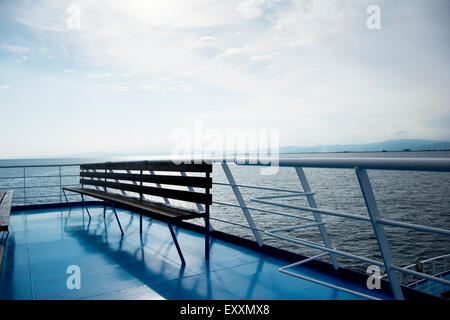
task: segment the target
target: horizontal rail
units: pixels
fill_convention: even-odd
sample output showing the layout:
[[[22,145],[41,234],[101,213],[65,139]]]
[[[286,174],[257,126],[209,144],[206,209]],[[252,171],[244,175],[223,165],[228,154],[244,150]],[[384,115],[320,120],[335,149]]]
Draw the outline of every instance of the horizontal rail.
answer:
[[[306,192],[304,193],[295,194],[283,195],[265,196],[253,198],[254,199],[261,200],[274,199],[291,198],[302,196],[314,195],[314,193],[310,192]]]
[[[213,182],[213,185],[232,186],[261,190],[285,192],[288,192],[301,195],[311,194],[315,194],[313,193],[306,193],[302,191],[297,190],[285,189],[258,186],[250,185],[234,184],[218,182]]]
[[[320,250],[339,255],[349,258],[357,260],[363,262],[379,266],[384,268],[384,263],[372,259],[359,256],[355,255],[333,248],[328,248],[313,242],[302,239],[294,238],[289,236],[281,235],[265,231],[264,233],[273,237],[276,238],[300,245],[306,246],[315,249]]]
[[[380,219],[376,221],[378,222],[387,225],[414,230],[419,231],[427,232],[445,235],[446,236],[450,236],[450,230],[443,229],[434,227],[430,227],[419,225],[400,222],[384,219]]]
[[[428,274],[423,273],[414,271],[404,268],[396,266],[391,266],[391,268],[397,271],[405,273],[419,277],[429,280],[441,283],[446,285],[450,285],[450,281],[440,278],[428,275]]]
[[[202,161],[206,163],[234,163],[238,165],[245,165],[268,166],[273,165],[293,167],[328,168],[344,168],[353,169],[356,167],[375,170],[401,170],[424,171],[435,171],[450,172],[450,159],[446,158],[356,158],[299,158],[279,157],[275,162],[273,158],[267,157],[247,157],[239,156],[231,158],[208,158],[198,159],[192,158],[172,159],[175,161],[182,161],[182,163],[193,163]],[[56,164],[34,165],[14,165],[0,166],[0,168],[17,168],[48,167],[62,167],[79,166],[83,164],[74,162],[73,164]],[[146,164],[144,163],[159,162],[169,163],[174,161],[161,157],[154,157],[154,160],[123,162],[128,164],[137,163]],[[99,163],[96,163],[88,164],[95,165]]]
[[[64,167],[79,166],[82,164],[78,163],[76,164],[51,164],[33,165],[14,165],[0,166],[0,169],[5,168],[27,168],[46,167]]]
[[[443,255],[442,255],[434,257],[420,261],[420,263],[425,263],[433,261],[438,260],[445,258],[450,258],[450,254],[445,254]],[[417,264],[412,264],[406,267],[403,268],[410,268],[415,266]]]
[[[329,215],[336,216],[344,218],[349,218],[355,220],[365,221],[366,222],[370,222],[370,219],[364,216],[360,215],[351,214],[340,212],[323,209],[314,208],[310,207],[297,206],[293,205],[283,204],[267,201],[263,200],[253,199],[250,201],[276,206],[292,209],[304,211],[315,212],[317,213]]]
[[[215,201],[211,202],[214,204],[238,208],[242,208],[250,210],[259,212],[272,214],[289,217],[303,220],[308,221],[315,222],[315,220],[314,219],[300,216],[289,214],[273,211],[251,207],[246,206],[242,207],[238,205],[227,203]]]
[[[274,163],[273,159],[269,158],[253,158],[237,157],[235,163],[239,165],[247,165],[264,166],[277,165],[281,167],[298,167],[321,168],[340,168],[353,169],[357,167],[361,169],[382,170],[400,170],[423,171],[429,171],[450,172],[450,159],[446,158],[313,158],[309,159],[305,158],[283,158],[277,159],[277,163]]]
[[[424,265],[427,263],[432,262],[434,263],[439,260],[444,259],[445,259],[444,261],[445,263],[447,258],[448,259],[450,258],[450,254],[446,254],[438,256],[437,256],[423,260],[417,262],[401,268],[404,269],[409,269],[415,267],[417,267],[418,264]],[[448,272],[448,270],[446,270],[442,272],[439,274],[443,273]],[[388,275],[384,275],[381,277],[385,277]],[[434,276],[436,276],[435,274]]]
[[[381,300],[381,299],[368,295],[349,289],[339,286],[328,283],[309,277],[290,271],[285,270],[294,266],[298,266],[317,259],[328,254],[329,253],[322,253],[315,256],[284,266],[278,269],[280,272],[284,273],[312,282],[329,287],[335,289],[348,293],[372,300]]]
[[[257,198],[251,200],[251,201],[283,207],[293,209],[304,211],[316,212],[322,214],[335,216],[368,222],[370,222],[370,219],[366,217],[358,215],[328,210],[308,207],[298,206],[283,204],[268,201],[258,200]],[[450,230],[432,227],[423,226],[419,225],[400,222],[384,219],[378,219],[377,222],[387,225],[403,228],[419,231],[441,234],[446,236],[450,236]]]
[[[58,185],[52,185],[34,186],[24,186],[8,187],[8,189],[24,189],[41,188],[59,187],[60,187],[59,183]],[[80,186],[80,184],[70,184],[66,185],[61,185],[61,187],[71,187]]]
[[[58,183],[58,185],[48,185],[36,186],[14,187],[8,188],[11,189],[29,189],[42,188],[46,188],[63,187],[70,187],[79,186],[79,184],[65,185],[61,185],[61,187]]]
[[[217,218],[210,217],[210,220],[218,221],[224,223],[241,227],[248,229],[252,229],[251,227],[241,224],[225,220]],[[254,230],[256,230],[260,232],[264,232],[265,231],[257,228],[254,228]]]
[[[273,232],[271,233],[277,232],[281,232],[294,230],[307,228],[312,227],[318,227],[316,226],[326,224],[323,222],[319,222],[321,223],[315,223],[304,225],[295,226],[287,227],[280,228],[274,229],[269,230],[268,232]]]
[[[23,176],[12,176],[0,177],[0,179],[12,179],[35,178],[42,178],[46,177],[51,178],[59,178],[60,176],[58,175],[35,175],[25,176],[21,175]],[[79,177],[79,174],[75,175],[61,175],[62,178],[63,177]]]
[[[14,200],[18,200],[33,199],[50,198],[60,198],[60,195],[58,194],[56,195],[34,196],[20,197],[14,198]],[[78,196],[77,195],[77,194],[73,194],[71,195],[67,195],[67,197],[73,196],[72,197]]]
[[[334,289],[348,293],[368,299],[373,300],[381,300],[381,299],[368,295],[352,290],[325,282],[309,277],[304,276],[287,270],[281,270],[279,271],[301,279],[308,281]]]
[[[323,256],[325,256],[329,254],[325,252],[312,257],[307,258],[297,262],[290,264],[287,265],[280,268],[279,267],[279,271],[296,266],[298,266],[306,263],[317,259]]]

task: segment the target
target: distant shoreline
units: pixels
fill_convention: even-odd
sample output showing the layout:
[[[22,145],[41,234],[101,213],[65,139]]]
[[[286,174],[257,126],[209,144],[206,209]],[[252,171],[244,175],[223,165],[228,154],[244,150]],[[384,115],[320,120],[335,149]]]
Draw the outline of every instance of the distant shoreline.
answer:
[[[278,154],[321,154],[342,153],[390,153],[397,152],[395,153],[402,152],[446,152],[450,151],[450,149],[434,150],[433,149],[427,150],[415,150],[406,149],[402,150],[391,150],[371,151],[321,151],[301,152],[281,152]]]

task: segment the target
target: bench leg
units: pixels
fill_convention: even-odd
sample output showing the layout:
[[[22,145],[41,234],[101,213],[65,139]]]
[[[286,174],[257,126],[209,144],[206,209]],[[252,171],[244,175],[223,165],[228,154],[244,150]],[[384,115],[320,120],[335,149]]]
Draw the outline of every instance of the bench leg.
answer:
[[[180,248],[175,234],[172,227],[172,225],[169,221],[168,225],[169,229],[176,247],[177,250],[182,263],[182,265],[184,265],[186,264],[182,253]]]
[[[104,201],[104,205],[103,216],[105,220],[106,214],[106,201]]]
[[[112,208],[114,213],[120,229],[121,231],[122,237],[124,234],[124,233],[119,220],[114,204],[112,204]]]
[[[91,218],[91,216],[87,206],[86,206],[84,198],[84,195],[81,194],[83,205],[84,209],[85,207],[89,217],[90,220]]]
[[[63,193],[67,204],[68,202],[69,204],[68,199],[66,195],[65,191],[63,188]]]
[[[140,232],[142,235],[142,214],[140,214]]]
[[[205,225],[205,260],[209,260],[210,242],[210,230],[209,207],[207,204],[206,208]]]
[[[69,202],[67,197],[66,194],[65,190],[63,188],[63,193],[67,204],[69,204],[69,211],[68,215],[70,215],[72,207],[72,206]]]

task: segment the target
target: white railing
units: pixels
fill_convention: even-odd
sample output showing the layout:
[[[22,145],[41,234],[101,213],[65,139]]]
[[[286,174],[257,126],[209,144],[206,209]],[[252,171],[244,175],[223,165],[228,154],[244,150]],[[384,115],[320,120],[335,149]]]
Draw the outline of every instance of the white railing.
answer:
[[[294,244],[319,250],[326,253],[282,267],[279,271],[313,282],[318,282],[318,280],[286,270],[327,254],[330,258],[334,267],[338,267],[335,257],[337,255],[357,260],[384,268],[391,287],[394,298],[403,300],[403,294],[398,276],[398,272],[409,274],[445,285],[450,285],[450,281],[436,276],[410,270],[409,268],[402,268],[394,265],[384,229],[385,225],[446,236],[450,236],[450,230],[389,220],[382,218],[379,212],[367,170],[397,170],[420,171],[450,172],[450,159],[408,158],[373,158],[319,159],[281,158],[277,164],[281,167],[294,167],[303,187],[302,191],[284,189],[266,188],[236,184],[226,161],[222,161],[222,167],[228,179],[229,184],[219,183],[214,184],[228,185],[232,188],[240,206],[229,203],[215,203],[217,204],[241,208],[248,222],[248,226],[240,225],[251,229],[258,244],[263,245],[261,234],[289,242]],[[369,217],[331,210],[318,209],[303,170],[305,168],[321,168],[354,169],[358,180],[368,213]],[[298,228],[315,226],[319,227],[324,244],[320,244],[276,233],[283,229],[267,230],[256,229],[250,211],[256,211],[284,215],[283,213],[249,207],[244,200],[240,192],[240,188],[254,188],[264,190],[283,191],[289,194],[254,198],[249,201],[282,208],[310,212],[312,212],[314,224],[298,226]],[[371,223],[383,261],[378,261],[339,250],[332,246],[325,227],[321,220],[322,214],[361,221]],[[233,160],[237,165],[268,166],[273,159],[267,159],[242,157]],[[309,207],[284,204],[269,200],[298,196],[307,196]],[[354,294],[367,298],[376,299],[375,297],[330,284],[322,283],[324,285],[346,292],[350,291]],[[300,219],[305,219],[294,215],[288,216]],[[230,222],[234,225],[240,224]]]
[[[79,170],[79,164],[50,164],[46,165],[26,165],[18,166],[14,165],[6,166],[0,166],[0,189],[15,190],[13,201],[13,205],[25,205],[55,203],[63,203],[63,198],[62,187],[78,186]],[[68,169],[72,169],[73,173],[69,173],[63,172]],[[66,182],[68,178],[76,182]],[[79,195],[69,195],[73,197],[79,198]],[[41,183],[46,181],[48,183]]]
[[[290,167],[295,168],[296,174],[302,186],[303,190],[265,187],[241,184],[237,184],[229,166],[230,162],[239,166],[266,166],[272,159],[257,159],[241,157],[228,160],[218,159],[208,160],[220,165],[224,172],[228,182],[221,182],[213,181],[214,185],[229,186],[233,192],[238,204],[217,201],[213,201],[214,205],[232,207],[241,210],[247,222],[246,225],[212,216],[211,220],[217,221],[249,229],[260,246],[264,245],[262,235],[291,243],[295,245],[308,247],[324,252],[316,256],[282,267],[279,271],[304,279],[315,282],[320,281],[286,270],[289,268],[303,264],[319,257],[328,256],[335,269],[339,268],[336,257],[341,256],[384,268],[392,290],[393,296],[397,299],[404,299],[398,273],[407,274],[448,286],[450,282],[435,274],[428,274],[411,270],[412,267],[399,267],[393,264],[390,248],[387,242],[384,229],[385,225],[446,236],[450,236],[450,230],[389,220],[382,217],[379,212],[368,174],[366,170],[401,170],[450,172],[450,159],[415,159],[374,158],[318,159],[282,158],[277,162],[280,167]],[[365,203],[369,216],[358,215],[332,210],[318,208],[303,168],[323,168],[354,169]],[[60,164],[62,165],[0,166],[0,170],[14,168],[24,173],[16,176],[10,176],[0,175],[0,181],[7,179],[23,179],[23,184],[8,189],[23,189],[23,196],[14,200],[23,200],[25,205],[30,204],[30,199],[39,198],[55,198],[63,202],[61,187],[75,185],[63,183],[63,177],[78,177],[78,174],[62,174],[62,168],[69,167],[75,167],[79,170],[79,164]],[[327,215],[366,222],[372,226],[383,261],[379,261],[340,250],[334,247],[329,238],[325,224],[322,220],[322,215]],[[264,230],[256,227],[251,212],[256,212],[294,218],[308,223],[294,226]],[[249,202],[279,208],[312,213],[310,218],[288,213],[249,206],[241,193],[241,189],[251,189],[265,191],[271,191],[284,194],[254,197]],[[317,227],[320,232],[323,243],[318,243],[282,234],[285,231],[313,227]],[[53,195],[32,196],[28,195],[28,190],[36,188],[53,188],[58,187],[60,191]],[[306,197],[309,206],[301,206],[282,203],[275,201],[276,199]],[[28,171],[36,167],[44,168],[57,167],[56,174],[27,175]],[[52,185],[27,184],[28,179],[46,179],[56,177],[58,182]],[[330,284],[319,282],[324,285],[367,298],[377,299],[365,294]]]
[[[407,271],[413,269],[420,274],[428,272],[434,277],[442,279],[449,276],[450,272],[450,254],[446,254],[423,260],[419,260],[414,263],[402,268],[404,271],[404,282],[408,283],[408,287],[425,292],[429,294],[436,295],[441,292],[450,289],[450,286],[445,286],[445,284],[441,282],[436,282],[432,280],[421,277],[414,274],[407,273]]]

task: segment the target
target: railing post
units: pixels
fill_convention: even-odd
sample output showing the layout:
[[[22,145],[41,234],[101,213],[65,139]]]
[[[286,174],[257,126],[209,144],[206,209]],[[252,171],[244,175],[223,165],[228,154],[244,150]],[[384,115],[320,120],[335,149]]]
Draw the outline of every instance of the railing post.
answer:
[[[257,242],[260,247],[264,245],[263,241],[260,236],[257,230],[253,220],[240,191],[236,183],[227,163],[222,163],[221,165],[226,176],[239,204],[250,227]]]
[[[403,300],[404,299],[402,291],[396,271],[390,268],[393,264],[390,250],[385,233],[383,224],[379,222],[380,216],[371,184],[366,170],[356,167],[355,170],[358,180],[365,202],[380,251],[389,280],[393,295],[394,295],[395,299]]]
[[[210,234],[211,230],[210,217],[210,206],[209,204],[205,204],[205,254],[205,259],[208,260],[210,255]],[[209,195],[210,193],[210,188],[206,188],[206,194]],[[206,171],[206,178],[210,178],[210,173]]]
[[[296,172],[302,185],[303,190],[306,194],[307,199],[309,204],[311,208],[318,208],[307,179],[302,167],[295,167]],[[322,218],[319,213],[313,212],[313,215],[316,222],[324,243],[327,248],[333,248],[331,240],[329,239],[327,230],[325,226],[322,222]],[[333,266],[336,271],[339,267],[339,265],[336,256],[331,253],[329,255]]]
[[[142,190],[143,182],[143,170],[140,170],[140,191],[139,193],[140,201],[143,201],[144,197],[143,196]],[[139,214],[140,233],[141,234],[142,234],[143,228],[142,223],[143,225],[142,217],[142,213]]]
[[[24,181],[23,179],[24,183],[23,181],[24,187],[24,204],[26,207],[27,203],[26,188],[26,167],[23,167],[23,173]]]
[[[59,193],[60,203],[62,203],[62,177],[61,166],[57,166],[59,167]]]

